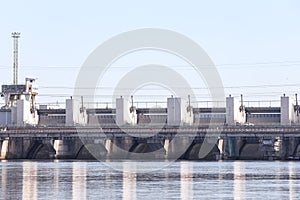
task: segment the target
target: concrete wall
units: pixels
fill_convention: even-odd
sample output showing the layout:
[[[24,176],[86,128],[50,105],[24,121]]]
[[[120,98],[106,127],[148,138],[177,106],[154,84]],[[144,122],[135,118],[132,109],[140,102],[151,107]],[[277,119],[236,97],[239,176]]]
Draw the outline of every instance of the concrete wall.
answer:
[[[11,107],[11,124],[16,125],[17,123],[17,107]]]
[[[247,122],[253,123],[255,125],[279,125],[280,123],[280,118],[281,118],[280,114],[268,113],[263,113],[259,114],[249,114],[247,117]]]
[[[116,115],[114,114],[103,114],[97,115],[99,114],[94,115],[96,114],[89,114],[88,119],[88,124],[91,125],[111,124],[115,124],[116,122]]]
[[[17,125],[20,126],[24,125],[24,123],[27,117],[26,114],[26,110],[24,109],[28,108],[28,110],[30,105],[27,105],[30,103],[23,100],[18,100],[17,103]]]
[[[218,124],[224,124],[224,123],[226,119],[226,113],[196,113],[198,114],[194,114],[194,124],[197,125],[201,125]]]
[[[53,126],[62,126],[66,124],[65,121],[66,121],[65,117],[66,119],[65,115],[42,115],[40,116],[39,117],[39,123],[37,124],[46,126],[48,125]]]
[[[0,125],[10,125],[11,123],[11,110],[7,109],[3,110],[0,110]]]
[[[166,124],[167,122],[167,114],[139,114],[138,117],[138,124]]]

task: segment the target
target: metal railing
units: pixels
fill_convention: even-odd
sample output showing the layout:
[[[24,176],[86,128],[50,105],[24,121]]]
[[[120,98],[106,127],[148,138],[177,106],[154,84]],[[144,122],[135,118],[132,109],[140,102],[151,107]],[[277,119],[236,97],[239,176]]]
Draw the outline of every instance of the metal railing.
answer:
[[[247,107],[279,107],[280,105],[280,100],[258,100],[256,101],[243,101],[244,105]],[[226,107],[226,101],[191,101],[191,106],[195,108],[209,108],[218,107],[216,108]],[[134,101],[133,104],[136,108],[167,108],[167,101]],[[98,101],[94,102],[83,102],[84,106],[88,109],[89,108],[115,108],[115,102],[109,101]],[[49,108],[65,108],[65,102],[46,102],[44,103],[37,103],[36,105],[38,109],[40,105],[46,105],[48,109]],[[0,103],[0,107],[5,105],[3,104],[5,103]],[[131,105],[131,103],[129,100],[128,104]]]
[[[248,107],[280,107],[280,100],[259,100],[255,101],[243,101],[245,106]]]

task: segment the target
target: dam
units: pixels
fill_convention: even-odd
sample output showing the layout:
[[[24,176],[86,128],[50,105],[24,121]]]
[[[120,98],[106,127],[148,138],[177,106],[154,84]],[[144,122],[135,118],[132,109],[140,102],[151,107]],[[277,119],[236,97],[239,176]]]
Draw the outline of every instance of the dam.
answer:
[[[300,129],[298,100],[284,95],[280,99],[280,107],[248,107],[244,105],[242,95],[240,100],[231,96],[226,97],[224,107],[193,107],[189,98],[173,97],[167,98],[166,108],[137,108],[134,104],[132,96],[130,100],[122,97],[116,98],[116,104],[114,108],[87,108],[83,97],[79,98],[71,97],[65,101],[65,108],[53,109],[43,105],[37,106],[35,100],[38,90],[34,79],[26,78],[24,85],[2,85],[2,95],[5,100],[5,104],[0,110],[0,135],[1,159],[135,159],[164,159],[209,160],[277,160],[300,159]]]

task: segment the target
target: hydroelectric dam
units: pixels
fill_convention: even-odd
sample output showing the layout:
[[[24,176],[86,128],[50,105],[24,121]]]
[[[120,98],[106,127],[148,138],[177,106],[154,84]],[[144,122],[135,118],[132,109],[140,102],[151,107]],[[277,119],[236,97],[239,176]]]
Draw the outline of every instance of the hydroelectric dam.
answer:
[[[285,95],[280,98],[280,107],[245,107],[242,96],[240,100],[231,96],[226,97],[224,107],[192,107],[189,98],[171,97],[167,99],[165,108],[138,108],[134,105],[133,98],[129,101],[122,97],[116,98],[115,108],[87,108],[83,98],[72,98],[66,99],[65,108],[55,109],[49,108],[45,105],[36,106],[35,98],[37,94],[37,87],[34,79],[25,78],[25,85],[2,85],[2,94],[5,100],[5,104],[0,110],[0,135],[1,159],[99,159],[103,160],[126,159],[158,159],[175,160],[179,159],[194,160],[287,160],[291,159],[296,160],[300,157],[300,136],[299,109],[298,100]]]

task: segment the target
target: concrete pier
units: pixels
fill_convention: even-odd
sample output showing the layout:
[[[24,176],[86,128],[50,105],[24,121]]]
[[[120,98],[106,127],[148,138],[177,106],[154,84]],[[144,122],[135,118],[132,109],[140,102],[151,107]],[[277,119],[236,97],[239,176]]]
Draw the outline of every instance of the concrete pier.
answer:
[[[177,129],[174,127],[166,127],[155,130],[147,128],[135,127],[130,126],[121,128],[113,127],[102,128],[101,132],[96,127],[84,127],[78,130],[74,127],[65,127],[47,128],[39,127],[9,128],[0,131],[1,159],[96,159],[100,160],[113,159],[164,159],[171,160],[175,159],[198,160],[215,160],[220,159],[237,160],[277,160],[296,159],[300,157],[300,126],[256,127],[241,127],[231,126],[225,127],[221,130],[216,128],[187,126]]]

